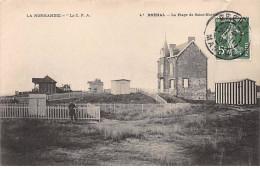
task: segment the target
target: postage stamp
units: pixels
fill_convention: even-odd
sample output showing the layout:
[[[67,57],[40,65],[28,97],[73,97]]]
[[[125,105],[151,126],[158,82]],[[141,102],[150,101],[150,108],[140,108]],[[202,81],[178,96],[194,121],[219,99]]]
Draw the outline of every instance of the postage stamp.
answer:
[[[205,44],[208,50],[218,59],[230,60],[235,59],[250,59],[250,51],[249,44],[250,46],[249,35],[249,17],[243,17],[238,13],[231,11],[221,11],[212,16],[208,21],[206,25],[206,28],[204,33],[205,37]]]

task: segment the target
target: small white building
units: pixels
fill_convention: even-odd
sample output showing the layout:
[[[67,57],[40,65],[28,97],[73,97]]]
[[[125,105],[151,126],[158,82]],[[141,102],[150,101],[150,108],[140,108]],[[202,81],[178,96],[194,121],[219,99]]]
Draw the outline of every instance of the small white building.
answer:
[[[257,99],[256,82],[252,80],[248,79],[242,79],[240,80],[224,82],[221,82],[215,83],[215,91],[216,103],[225,104],[236,104],[240,105],[249,104],[255,104],[257,103]]]
[[[117,95],[120,94],[130,94],[130,80],[124,79],[120,79],[118,80],[112,80],[111,83],[111,94]]]

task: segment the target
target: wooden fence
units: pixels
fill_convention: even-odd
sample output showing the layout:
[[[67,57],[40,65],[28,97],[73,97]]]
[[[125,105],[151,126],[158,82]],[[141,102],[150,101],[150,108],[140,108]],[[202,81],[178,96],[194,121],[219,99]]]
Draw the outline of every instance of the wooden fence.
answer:
[[[34,113],[31,113],[30,109],[34,110],[36,109],[33,109],[27,105],[19,104],[0,104],[0,118],[33,118],[54,119],[69,119],[69,113],[68,106],[53,106],[41,107],[37,107],[37,113],[33,112]],[[92,105],[93,106],[82,106],[77,108],[76,110],[76,114],[78,119],[87,120],[96,120],[100,121],[100,108]]]
[[[82,103],[80,104],[76,104],[77,108],[78,107],[96,106],[100,108],[100,112],[101,111],[105,113],[114,113],[118,114],[131,113],[135,112],[138,113],[146,113],[161,112],[166,111],[171,109],[182,108],[190,104],[188,103],[176,103],[158,104],[108,104],[100,103],[86,104]],[[62,104],[56,103],[58,104],[51,104],[54,106],[68,107],[68,104]]]
[[[135,112],[136,113],[157,113],[167,111],[171,109],[174,109],[184,107],[188,105],[188,103],[184,103],[170,104],[172,103],[164,104],[97,104],[99,103],[93,105],[100,107],[100,111],[107,113],[113,113],[118,114],[131,113]]]
[[[78,119],[91,120],[95,120],[100,121],[100,112],[107,113],[123,114],[134,113],[162,113],[169,110],[182,109],[189,105],[189,103],[178,103],[156,104],[104,104],[97,103],[93,104],[76,104],[77,108],[76,112]],[[38,107],[37,113],[30,113],[30,109],[35,111],[35,109],[31,108],[27,105],[21,104],[0,104],[0,118],[31,118],[54,119],[69,119],[69,115],[68,104],[61,104],[51,105],[44,107]]]
[[[0,107],[0,118],[18,118],[27,117],[31,117],[29,113],[29,107],[28,105],[14,104],[1,104]]]

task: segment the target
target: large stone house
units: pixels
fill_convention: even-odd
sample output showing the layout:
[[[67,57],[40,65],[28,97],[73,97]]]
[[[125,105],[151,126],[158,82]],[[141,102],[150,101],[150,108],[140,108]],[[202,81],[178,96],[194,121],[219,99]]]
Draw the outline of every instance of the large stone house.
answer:
[[[173,94],[175,96],[180,97],[191,100],[207,100],[207,58],[198,47],[195,42],[195,37],[188,37],[188,41],[184,43],[177,46],[175,44],[171,44],[168,46],[166,39],[164,45],[160,52],[160,57],[158,61],[158,93],[163,93],[161,92]]]

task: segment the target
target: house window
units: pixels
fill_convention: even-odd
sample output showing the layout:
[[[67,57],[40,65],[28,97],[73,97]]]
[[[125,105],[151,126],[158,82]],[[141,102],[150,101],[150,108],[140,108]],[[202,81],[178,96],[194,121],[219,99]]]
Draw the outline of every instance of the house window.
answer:
[[[163,79],[160,79],[160,85],[159,87],[162,91],[163,87]]]
[[[170,63],[170,75],[173,75],[173,64]]]
[[[161,64],[160,69],[160,73],[163,73],[163,64]]]
[[[189,86],[189,79],[185,78],[183,80],[183,86],[184,88],[188,88]]]
[[[170,81],[170,88],[173,89],[175,88],[175,81],[176,80],[172,79]]]

